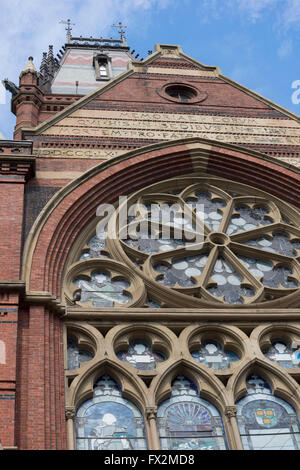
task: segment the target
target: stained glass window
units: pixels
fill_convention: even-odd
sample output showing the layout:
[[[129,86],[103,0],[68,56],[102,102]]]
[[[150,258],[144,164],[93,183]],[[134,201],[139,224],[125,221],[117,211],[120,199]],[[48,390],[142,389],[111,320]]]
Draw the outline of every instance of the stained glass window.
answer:
[[[162,361],[166,360],[166,356],[161,352],[154,352],[149,344],[145,341],[139,340],[131,342],[127,351],[118,351],[117,356],[120,360],[128,362],[134,367],[141,370],[150,370],[155,368],[155,364]]]
[[[280,365],[287,368],[295,368],[299,367],[300,361],[300,348],[299,346],[293,349],[287,344],[283,341],[279,340],[274,340],[271,345],[269,349],[263,351],[263,352],[267,358],[278,363]]]
[[[259,376],[252,375],[247,378],[247,395],[237,403],[238,409],[237,419],[244,449],[247,450],[300,450],[300,429],[298,419],[295,411],[292,406],[280,398],[274,396],[267,382]]]
[[[69,338],[68,341],[67,345],[67,349],[68,369],[70,370],[78,368],[80,364],[91,360],[94,356],[92,352],[88,351],[89,350],[79,349],[79,348],[77,340]]]
[[[230,351],[224,351],[222,346],[218,342],[209,340],[210,341],[204,341],[200,349],[196,351],[192,351],[191,354],[196,361],[203,363],[208,367],[217,370],[225,370],[229,368],[231,362],[239,361],[239,357],[234,352]]]
[[[183,376],[179,376],[172,382],[172,391],[171,398],[165,401],[159,406],[157,417],[159,433],[162,450],[226,450],[226,444],[222,420],[219,412],[213,405],[198,396],[198,390],[190,380]]]
[[[280,299],[298,293],[300,282],[300,235],[299,212],[259,190],[253,190],[247,186],[214,178],[189,177],[156,183],[131,195],[126,201],[128,211],[124,215],[122,203],[103,228],[83,243],[76,260],[81,262],[82,273],[86,272],[84,264],[93,262],[100,268],[88,279],[79,273],[74,276],[68,299],[81,305],[87,301],[95,307],[131,306],[144,307],[146,296],[141,296],[141,305],[135,304],[134,289],[129,292],[125,281],[116,282],[102,266],[107,266],[109,261],[129,266],[131,272],[145,287],[150,300],[152,296],[167,307],[176,307],[177,303],[188,308],[201,308],[209,303],[247,306],[254,303],[272,302],[278,306]],[[157,308],[156,304],[146,301],[148,307]]]
[[[130,303],[131,297],[129,293],[123,291],[131,285],[126,279],[120,279],[116,280],[112,279],[109,273],[100,271],[96,271],[92,273],[90,280],[83,276],[80,276],[74,279],[73,283],[80,288],[80,303],[88,302],[92,302],[94,307],[113,307],[115,302],[122,304]]]
[[[136,406],[129,401],[123,398],[117,383],[111,377],[104,375],[97,380],[94,386],[94,390],[93,397],[80,405],[77,411],[75,420],[76,426],[76,436],[77,450],[142,450],[147,448],[145,436],[144,421],[141,413]]]

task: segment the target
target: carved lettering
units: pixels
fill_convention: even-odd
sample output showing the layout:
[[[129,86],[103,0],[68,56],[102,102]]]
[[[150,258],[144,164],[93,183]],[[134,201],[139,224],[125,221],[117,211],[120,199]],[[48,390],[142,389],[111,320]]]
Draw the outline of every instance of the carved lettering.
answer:
[[[55,135],[72,135],[100,137],[108,137],[161,140],[166,140],[197,137],[237,144],[250,143],[300,145],[300,125],[292,119],[276,119],[246,118],[214,116],[158,113],[124,112],[97,110],[77,110],[69,117],[64,119],[57,125],[46,130],[44,134]]]

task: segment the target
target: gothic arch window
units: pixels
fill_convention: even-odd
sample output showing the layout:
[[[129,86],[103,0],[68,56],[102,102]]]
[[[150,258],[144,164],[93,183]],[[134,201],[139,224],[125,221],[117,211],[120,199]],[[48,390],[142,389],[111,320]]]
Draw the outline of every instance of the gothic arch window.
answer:
[[[245,397],[238,401],[237,406],[238,408],[237,419],[244,450],[300,450],[300,428],[298,418],[295,411],[292,406],[282,399],[273,395],[270,387],[264,379],[256,375],[250,375],[246,381],[247,389],[248,393]]]
[[[111,60],[107,55],[103,54],[99,54],[94,57],[93,61],[95,69],[96,76],[96,80],[108,80],[113,77],[112,76],[111,69],[111,64],[110,62]]]
[[[93,397],[81,404],[77,410],[75,421],[76,429],[76,446],[77,450],[142,450],[147,448],[145,435],[144,422],[142,415],[138,408],[128,400],[124,399],[117,383],[108,375],[104,375],[97,380],[94,385]]]
[[[277,306],[281,307],[283,298],[294,298],[299,295],[300,271],[300,245],[299,214],[297,210],[264,192],[242,184],[216,178],[192,177],[168,180],[155,184],[135,193],[119,206],[109,219],[95,219],[93,229],[81,244],[77,244],[71,256],[73,265],[68,274],[65,289],[67,301],[83,307],[146,306],[157,306],[195,308],[202,306],[234,305],[248,308],[254,304]],[[128,210],[124,216],[125,206]]]
[[[171,397],[159,406],[157,415],[158,427],[162,451],[163,450],[226,450],[226,443],[221,415],[213,405],[199,397],[197,388],[190,380],[183,376],[179,376],[172,382],[172,392]]]

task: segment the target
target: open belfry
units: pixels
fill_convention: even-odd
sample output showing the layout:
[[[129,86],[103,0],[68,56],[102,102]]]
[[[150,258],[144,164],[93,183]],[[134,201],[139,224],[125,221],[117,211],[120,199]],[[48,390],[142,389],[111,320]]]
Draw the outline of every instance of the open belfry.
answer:
[[[1,163],[0,328],[0,449],[176,450],[300,450],[300,117],[223,75],[219,67],[203,65],[176,45],[157,44],[143,60],[127,45],[124,26],[118,23],[119,39],[72,37],[71,22],[67,22],[67,40],[56,56],[52,46],[44,53],[39,72],[31,56],[20,74],[19,84],[3,81],[12,94],[11,108],[16,117],[14,140],[0,140]]]

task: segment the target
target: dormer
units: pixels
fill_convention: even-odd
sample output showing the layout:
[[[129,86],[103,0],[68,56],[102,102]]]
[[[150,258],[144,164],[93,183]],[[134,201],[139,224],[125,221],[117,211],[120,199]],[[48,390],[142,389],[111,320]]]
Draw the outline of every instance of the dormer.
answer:
[[[95,55],[93,59],[93,65],[95,69],[96,79],[97,81],[110,80],[112,77],[112,72],[111,59],[108,55],[101,53],[96,55]]]

